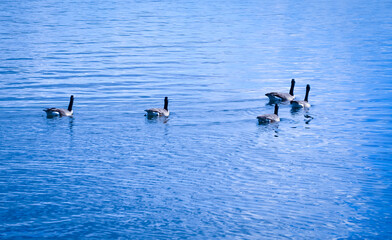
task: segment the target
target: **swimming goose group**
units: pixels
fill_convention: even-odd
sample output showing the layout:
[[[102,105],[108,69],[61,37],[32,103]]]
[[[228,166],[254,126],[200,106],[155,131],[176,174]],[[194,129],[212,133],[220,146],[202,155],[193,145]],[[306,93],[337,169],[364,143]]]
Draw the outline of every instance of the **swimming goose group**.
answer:
[[[42,111],[46,112],[48,118],[59,117],[71,116],[73,115],[73,111],[72,109],[74,100],[74,96],[72,95],[71,94],[69,105],[67,109],[59,108],[47,108]],[[156,108],[146,109],[145,111],[147,112],[146,116],[149,118],[158,117],[165,116],[163,117],[168,117],[170,113],[168,109],[168,97],[165,97],[164,102],[164,108]]]
[[[266,124],[270,123],[279,122],[280,120],[278,113],[279,106],[278,103],[286,102],[290,101],[290,103],[293,109],[297,109],[302,108],[307,109],[311,106],[308,101],[309,94],[310,90],[310,86],[311,85],[307,84],[305,97],[303,101],[298,100],[294,100],[295,96],[294,95],[294,91],[295,81],[293,78],[291,81],[291,85],[289,93],[273,92],[272,92],[265,94],[269,99],[271,101],[268,103],[275,103],[275,107],[274,114],[264,114],[256,117],[258,118],[259,124]]]
[[[306,87],[306,92],[305,97],[303,101],[295,100],[294,91],[295,81],[296,80],[292,79],[289,93],[272,92],[265,94],[269,99],[271,103],[275,103],[275,108],[273,114],[266,114],[258,116],[257,117],[259,124],[265,124],[272,123],[281,121],[278,115],[279,103],[286,102],[290,101],[290,103],[293,109],[303,108],[307,109],[311,106],[308,101],[310,89],[309,83]],[[73,116],[73,111],[72,109],[74,100],[74,96],[71,94],[69,104],[67,109],[57,108],[47,108],[42,111],[46,112],[48,118],[56,117]],[[151,108],[145,110],[147,118],[151,119],[155,117],[167,117],[171,114],[168,109],[168,97],[165,97],[164,102],[164,108]]]

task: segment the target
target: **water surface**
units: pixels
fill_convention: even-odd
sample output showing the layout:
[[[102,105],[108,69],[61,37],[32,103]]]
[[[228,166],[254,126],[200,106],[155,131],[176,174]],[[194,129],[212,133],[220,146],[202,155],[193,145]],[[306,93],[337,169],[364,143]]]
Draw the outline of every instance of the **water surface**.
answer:
[[[151,1],[5,1],[0,2],[0,232],[1,239],[37,238],[42,239],[180,239],[343,239],[347,238],[388,239],[392,235],[391,226],[392,80],[392,4],[388,1],[305,1]],[[280,107],[281,123],[264,126],[257,124],[256,115],[274,112],[264,93],[272,91],[288,91],[291,78],[296,78],[295,95],[300,99],[304,98],[306,84],[310,84],[310,111],[293,112],[287,104]],[[75,95],[74,117],[47,119],[42,109],[46,107],[67,107],[70,94]],[[171,116],[167,119],[148,120],[144,116],[144,109],[163,106],[164,96],[169,96]]]

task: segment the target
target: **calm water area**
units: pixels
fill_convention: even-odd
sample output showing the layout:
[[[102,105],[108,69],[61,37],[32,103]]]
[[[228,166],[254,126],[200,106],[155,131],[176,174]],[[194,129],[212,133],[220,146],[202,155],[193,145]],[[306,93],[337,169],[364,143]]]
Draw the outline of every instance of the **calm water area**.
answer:
[[[352,0],[335,1],[249,0],[242,1],[100,0],[94,1],[0,0],[0,239],[392,239],[392,2],[387,0],[374,1]],[[310,84],[310,110],[292,111],[290,105],[280,105],[281,123],[259,126],[256,116],[275,111],[264,94],[273,91],[289,92],[291,78],[296,79],[295,96],[303,100],[306,84]],[[66,108],[71,94],[75,96],[73,117],[47,118],[43,109],[49,107]],[[144,109],[162,106],[165,95],[169,98],[170,117],[146,120]]]

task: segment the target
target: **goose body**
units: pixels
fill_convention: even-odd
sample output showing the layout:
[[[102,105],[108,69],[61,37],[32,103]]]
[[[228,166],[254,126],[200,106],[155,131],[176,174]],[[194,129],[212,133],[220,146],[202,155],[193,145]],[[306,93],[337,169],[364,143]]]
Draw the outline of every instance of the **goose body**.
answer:
[[[68,116],[72,116],[73,114],[73,110],[69,111],[67,109],[57,108],[48,108],[43,110],[47,113],[47,117],[54,117],[61,116],[59,117]]]
[[[291,81],[291,85],[289,93],[275,92],[266,93],[265,95],[269,98],[270,102],[281,102],[290,101],[294,100],[295,96],[294,95],[294,91],[295,81],[293,78]]]
[[[310,89],[310,85],[308,84],[306,88],[306,92],[305,97],[303,101],[291,101],[291,104],[293,108],[310,108],[311,106],[308,101],[308,98]]]
[[[279,116],[278,115],[278,111],[279,107],[276,103],[275,105],[275,109],[274,114],[266,114],[258,116],[257,117],[259,124],[266,124],[270,123],[279,122],[280,120]]]
[[[312,106],[306,101],[292,101],[291,103],[293,108],[309,108]]]
[[[163,117],[167,117],[171,114],[170,113],[168,109],[168,97],[165,97],[164,104],[164,108],[156,108],[146,109],[145,111],[147,112],[146,116],[149,118],[156,117],[165,116]]]
[[[51,118],[52,117],[60,117],[71,116],[73,115],[73,111],[72,109],[73,105],[74,97],[75,96],[71,95],[69,105],[67,109],[59,108],[47,108],[42,111],[45,111],[47,115],[47,117]]]

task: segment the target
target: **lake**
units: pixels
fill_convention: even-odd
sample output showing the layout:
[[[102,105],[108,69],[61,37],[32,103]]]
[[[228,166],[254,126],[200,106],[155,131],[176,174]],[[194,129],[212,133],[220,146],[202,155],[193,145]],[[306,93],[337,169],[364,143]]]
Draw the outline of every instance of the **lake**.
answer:
[[[392,239],[392,1],[284,1],[204,1],[136,0],[88,1],[2,0],[0,8],[0,239],[340,239]],[[303,100],[306,84],[311,86],[309,101],[312,106],[309,110],[293,111],[289,104],[281,104],[279,109],[280,123],[259,126],[256,116],[274,112],[274,106],[269,104],[265,93],[273,91],[289,92],[291,78],[296,80],[294,92],[298,100]],[[43,109],[49,107],[66,108],[71,94],[75,96],[73,117],[47,118]],[[169,118],[146,119],[144,109],[163,106],[163,98],[168,96],[170,114]]]

